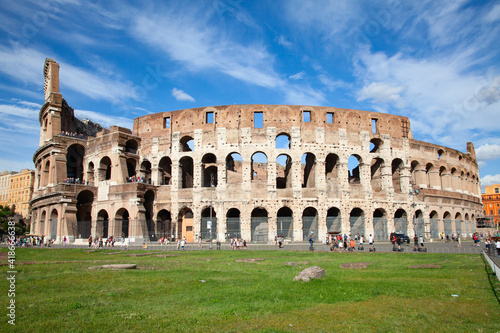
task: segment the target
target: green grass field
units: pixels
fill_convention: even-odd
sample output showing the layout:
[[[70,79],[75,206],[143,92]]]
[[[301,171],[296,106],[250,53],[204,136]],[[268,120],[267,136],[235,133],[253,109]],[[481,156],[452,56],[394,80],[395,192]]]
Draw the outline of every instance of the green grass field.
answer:
[[[452,254],[396,253],[337,253],[269,251],[217,251],[157,252],[144,256],[129,256],[146,251],[124,251],[120,253],[105,250],[89,253],[81,249],[24,249],[16,249],[16,331],[29,332],[324,332],[500,332],[500,285],[480,255]],[[324,268],[327,274],[324,278],[307,282],[291,281],[300,271],[314,265]],[[4,311],[0,331],[11,331],[12,327],[7,323],[8,281],[4,277],[1,297]],[[138,263],[138,270],[89,270],[89,267],[113,263]],[[341,263],[371,263],[366,269],[343,269]],[[266,258],[257,262],[235,262],[244,258]],[[441,268],[408,268],[412,266],[433,264]],[[289,266],[284,262],[303,262],[309,263]],[[10,268],[2,266],[2,272],[5,277]],[[2,264],[8,260],[3,256]]]

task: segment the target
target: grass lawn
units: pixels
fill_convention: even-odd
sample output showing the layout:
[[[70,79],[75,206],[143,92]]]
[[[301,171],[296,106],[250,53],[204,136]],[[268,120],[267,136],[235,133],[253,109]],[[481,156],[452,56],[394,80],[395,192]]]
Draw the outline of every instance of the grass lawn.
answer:
[[[500,331],[500,284],[480,255],[466,254],[394,253],[345,253],[266,251],[224,251],[148,252],[146,256],[129,256],[146,251],[118,251],[101,250],[89,253],[81,249],[42,249],[18,248],[16,252],[16,331],[31,332],[321,332],[496,332]],[[324,278],[307,282],[291,281],[300,271],[315,264],[327,271]],[[138,270],[89,270],[89,267],[114,263],[138,263]],[[0,328],[1,332],[13,330],[7,322],[8,288],[3,288],[0,297],[4,313]],[[341,269],[341,263],[363,263],[371,263],[364,269]],[[245,258],[266,258],[257,262],[236,262]],[[416,265],[439,265],[433,268],[409,268]],[[5,277],[10,268],[2,266],[2,272]],[[285,262],[308,262],[291,266]],[[2,286],[8,287],[7,279],[3,278]]]

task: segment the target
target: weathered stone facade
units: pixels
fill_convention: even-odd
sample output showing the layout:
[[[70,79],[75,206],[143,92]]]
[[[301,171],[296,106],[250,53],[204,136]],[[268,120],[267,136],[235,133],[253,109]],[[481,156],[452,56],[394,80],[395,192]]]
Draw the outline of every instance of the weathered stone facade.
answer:
[[[133,131],[118,127],[100,131],[94,137],[75,129],[80,136],[73,137],[58,134],[75,128],[63,110],[65,102],[59,92],[57,63],[47,59],[45,67],[45,103],[40,112],[41,135],[39,148],[34,155],[36,170],[35,193],[32,202],[32,233],[48,235],[57,239],[67,235],[71,241],[92,236],[127,236],[137,242],[162,237],[213,238],[222,241],[235,236],[254,242],[267,242],[279,235],[294,241],[307,240],[311,234],[318,240],[329,232],[372,234],[378,239],[386,240],[390,232],[419,233],[436,238],[440,232],[470,234],[475,230],[474,220],[482,211],[478,168],[472,143],[467,144],[467,153],[413,139],[408,118],[387,114],[329,107],[279,105],[234,105],[199,108],[145,115],[134,120]],[[67,178],[83,180],[83,184],[66,183]]]

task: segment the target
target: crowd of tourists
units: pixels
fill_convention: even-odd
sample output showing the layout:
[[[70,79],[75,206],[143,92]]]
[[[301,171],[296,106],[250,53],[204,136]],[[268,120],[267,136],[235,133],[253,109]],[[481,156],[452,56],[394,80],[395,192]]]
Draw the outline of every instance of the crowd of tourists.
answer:
[[[105,248],[103,247],[108,247],[113,248],[115,243],[115,239],[114,236],[109,237],[105,239],[102,237],[95,237],[89,236],[88,241],[89,248],[98,249]]]
[[[147,178],[140,176],[135,176],[135,175],[127,178],[127,182],[134,183],[149,183],[149,180],[148,182]]]
[[[70,177],[65,179],[65,183],[72,184],[88,185],[90,183],[87,181],[83,181],[85,180],[78,178]]]
[[[43,246],[47,247],[51,247],[49,246],[55,242],[47,236],[37,236],[31,235],[29,236],[16,236],[15,239],[7,238],[6,241],[6,245],[14,245],[18,247],[41,247]]]
[[[84,139],[86,137],[81,133],[79,134],[75,132],[71,132],[63,131],[59,133],[59,136],[73,137],[74,138]]]

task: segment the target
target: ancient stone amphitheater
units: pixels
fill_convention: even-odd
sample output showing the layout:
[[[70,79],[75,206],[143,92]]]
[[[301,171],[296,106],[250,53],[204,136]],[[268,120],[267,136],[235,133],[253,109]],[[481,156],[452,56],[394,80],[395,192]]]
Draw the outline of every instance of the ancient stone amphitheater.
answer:
[[[72,242],[84,242],[89,236],[127,238],[134,242],[153,241],[163,237],[227,241],[233,236],[252,242],[269,242],[279,235],[290,241],[303,241],[311,237],[320,241],[329,233],[374,235],[376,240],[388,240],[389,233],[422,234],[427,238],[437,238],[440,233],[469,235],[475,231],[475,218],[482,212],[478,167],[472,142],[467,144],[466,153],[414,139],[408,118],[394,115],[330,107],[278,105],[233,105],[208,107],[158,113],[135,118],[133,130],[112,126],[109,130],[91,122],[78,120],[59,92],[59,64],[47,58],[44,68],[46,101],[40,111],[40,146],[34,155],[36,170],[35,193],[32,202],[32,233],[48,236],[59,241],[65,236]]]

